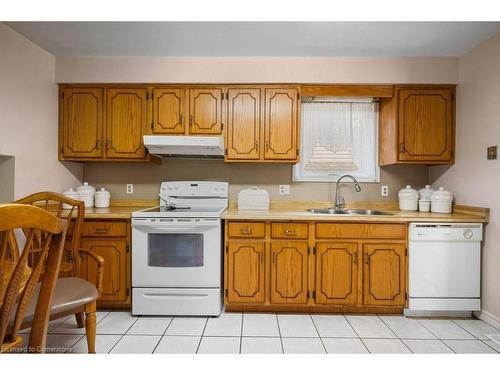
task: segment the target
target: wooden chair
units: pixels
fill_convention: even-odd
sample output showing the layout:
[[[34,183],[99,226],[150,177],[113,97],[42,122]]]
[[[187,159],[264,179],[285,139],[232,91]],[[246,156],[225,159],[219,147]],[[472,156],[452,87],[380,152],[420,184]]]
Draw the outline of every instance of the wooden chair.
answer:
[[[65,252],[60,270],[60,278],[56,286],[54,301],[51,312],[50,321],[69,315],[75,315],[78,327],[81,328],[85,326],[89,353],[95,353],[96,316],[96,301],[102,292],[102,286],[104,266],[104,261],[102,257],[89,250],[80,248],[80,239],[84,218],[85,207],[82,201],[74,200],[57,193],[49,192],[40,192],[18,200],[15,203],[35,205],[55,214],[58,218],[64,218],[67,223],[68,227],[72,229],[72,240],[65,248]],[[82,258],[87,256],[97,263],[97,278],[95,286],[87,281],[79,277],[81,273]],[[63,210],[64,203],[70,206],[70,210]],[[22,326],[29,326],[29,321]]]
[[[66,222],[39,208],[16,204],[0,205],[0,353],[9,352],[22,345],[22,338],[17,334],[29,309],[32,305],[33,307],[28,351],[37,353],[45,351],[50,310],[61,261],[66,233]],[[23,230],[26,235],[26,240],[22,253],[12,261],[8,253],[19,253],[14,230]],[[28,258],[32,250],[37,250],[39,255],[36,263],[31,267],[27,266]],[[41,277],[42,281],[38,282]]]

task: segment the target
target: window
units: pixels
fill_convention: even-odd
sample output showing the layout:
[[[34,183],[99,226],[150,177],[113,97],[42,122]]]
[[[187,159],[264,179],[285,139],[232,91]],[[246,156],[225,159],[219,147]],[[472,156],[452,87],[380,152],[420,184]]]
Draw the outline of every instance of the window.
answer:
[[[293,168],[293,181],[308,181],[327,182],[336,181],[342,174],[351,174],[362,182],[379,182],[379,171],[377,154],[378,106],[371,98],[324,98],[310,98],[302,103],[301,112],[302,116],[301,129],[301,160]]]

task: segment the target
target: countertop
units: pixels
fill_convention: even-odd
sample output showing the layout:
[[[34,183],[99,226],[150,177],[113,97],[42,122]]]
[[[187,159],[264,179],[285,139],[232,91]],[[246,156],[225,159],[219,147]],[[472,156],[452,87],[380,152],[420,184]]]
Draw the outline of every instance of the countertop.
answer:
[[[222,215],[222,219],[231,220],[277,220],[320,221],[353,222],[437,222],[474,222],[487,223],[489,218],[489,209],[484,208],[461,206],[455,206],[453,214],[446,214],[430,213],[414,211],[400,211],[397,207],[397,203],[393,202],[384,203],[372,202],[357,202],[350,205],[346,208],[367,208],[381,210],[391,213],[393,215],[340,215],[312,214],[306,211],[307,208],[325,208],[332,203],[324,202],[313,202],[309,203],[301,202],[296,202],[295,205],[288,203],[279,203],[271,204],[270,210],[240,210],[232,204]]]

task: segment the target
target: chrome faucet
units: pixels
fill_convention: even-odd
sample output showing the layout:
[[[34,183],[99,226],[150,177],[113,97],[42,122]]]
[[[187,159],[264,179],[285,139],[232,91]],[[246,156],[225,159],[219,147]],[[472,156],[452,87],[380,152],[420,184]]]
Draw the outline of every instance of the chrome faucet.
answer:
[[[345,206],[345,202],[344,197],[340,195],[339,190],[339,185],[342,179],[346,178],[350,178],[354,183],[355,188],[356,192],[360,192],[361,191],[361,187],[356,179],[356,178],[351,175],[343,175],[337,180],[336,184],[335,193],[335,208],[342,208]]]

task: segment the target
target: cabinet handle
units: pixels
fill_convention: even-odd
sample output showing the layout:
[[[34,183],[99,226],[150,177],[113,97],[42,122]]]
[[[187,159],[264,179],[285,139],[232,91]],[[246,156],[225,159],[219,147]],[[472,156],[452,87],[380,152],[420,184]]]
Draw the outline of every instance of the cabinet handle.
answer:
[[[109,140],[106,140],[106,149],[108,150],[110,148],[110,144]]]
[[[193,122],[193,115],[190,115],[189,120],[189,125],[192,126]]]
[[[285,234],[287,235],[294,236],[296,233],[294,229],[285,229]]]
[[[98,151],[100,148],[100,140],[98,139],[96,139],[96,145],[95,146]]]
[[[269,143],[268,139],[265,143],[266,152],[270,151],[269,150]]]
[[[354,264],[358,264],[358,255],[356,252],[353,256],[353,262]]]
[[[405,143],[401,143],[400,146],[400,152],[404,152],[405,150]]]
[[[183,115],[181,115],[183,114],[179,115],[179,122],[182,126],[183,122]]]
[[[240,228],[240,233],[243,234],[248,234],[248,235],[252,234],[252,229],[250,227],[246,227],[244,228]]]
[[[365,262],[368,266],[370,263],[370,255],[368,254],[366,254],[365,261]]]
[[[110,228],[96,228],[95,231],[96,234],[100,234],[107,233],[109,229]]]
[[[260,262],[263,263],[264,261],[264,252],[261,252],[260,255]]]
[[[259,142],[257,141],[255,141],[255,145],[256,151],[259,151]]]
[[[273,263],[276,263],[276,255],[277,254],[273,253],[272,260]]]

